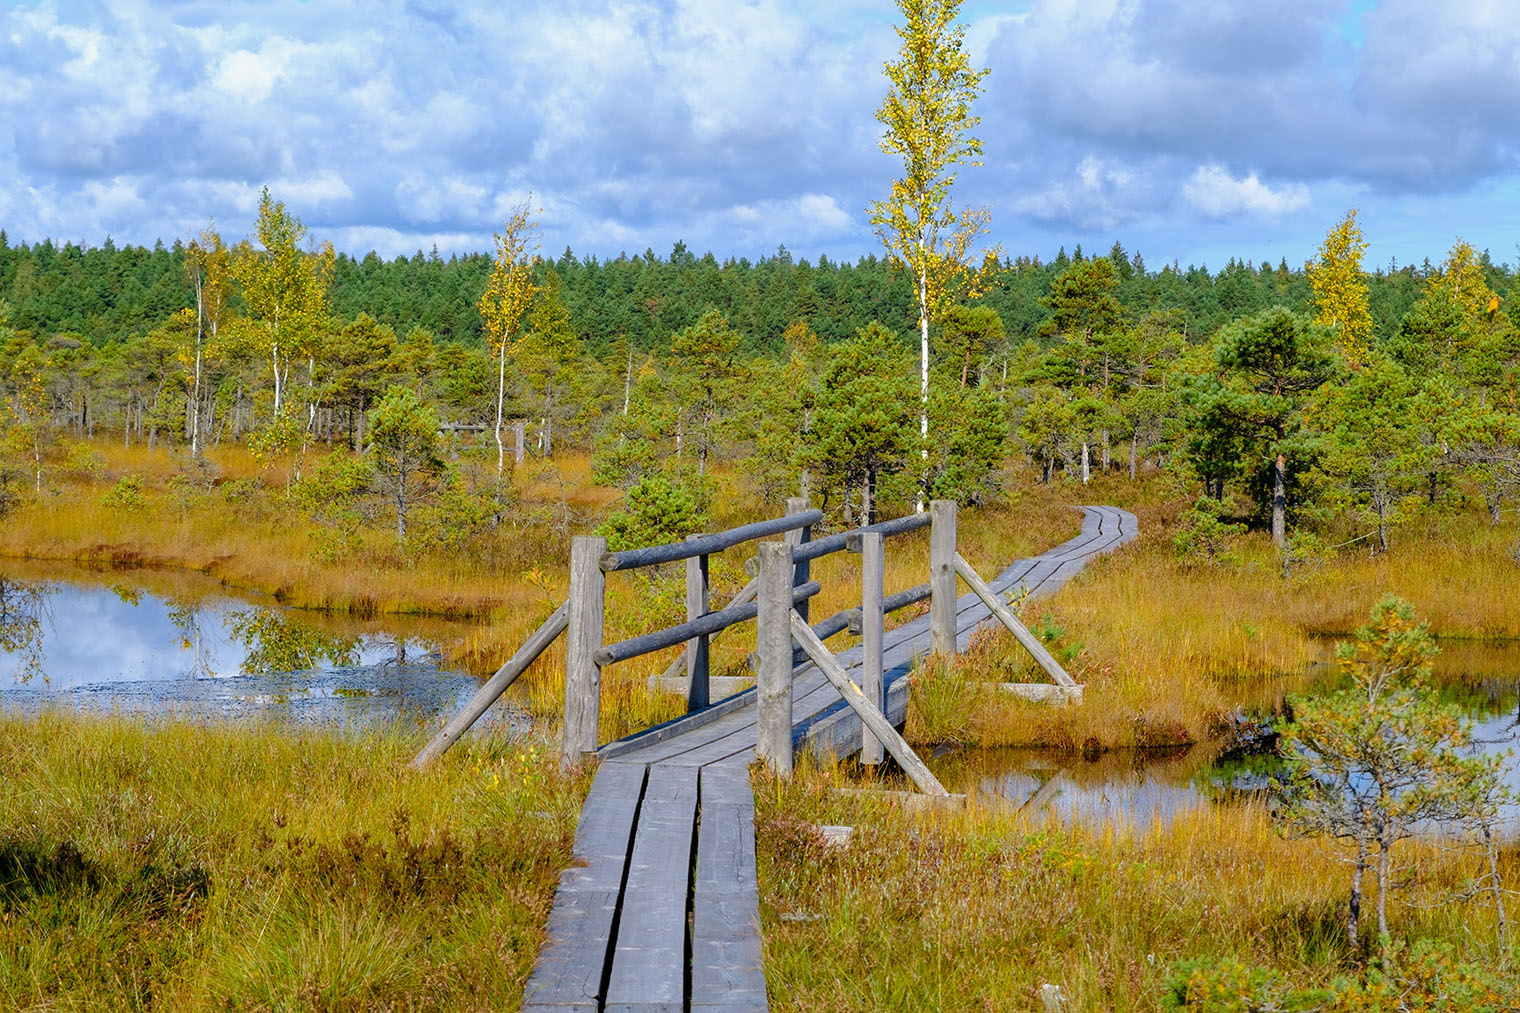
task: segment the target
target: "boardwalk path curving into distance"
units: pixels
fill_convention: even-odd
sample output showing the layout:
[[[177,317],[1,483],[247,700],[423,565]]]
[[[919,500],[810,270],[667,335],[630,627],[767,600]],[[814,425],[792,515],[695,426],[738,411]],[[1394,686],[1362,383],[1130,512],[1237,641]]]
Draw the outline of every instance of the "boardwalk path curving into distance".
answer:
[[[548,925],[548,937],[526,986],[524,1011],[758,1013],[767,1009],[758,906],[752,795],[747,768],[755,757],[756,713],[752,689],[702,711],[602,747],[600,766],[583,808],[573,851],[578,864],[562,873]],[[1136,517],[1112,506],[1088,506],[1079,536],[1038,556],[1017,561],[988,583],[1002,596],[1022,586],[1035,596],[1055,593],[1093,557],[1114,550],[1137,536]],[[796,747],[844,755],[859,747],[860,722],[821,673],[808,663],[794,672],[793,734]],[[906,715],[908,674],[914,658],[930,649],[927,616],[887,631],[884,644],[889,719],[900,726]],[[958,645],[963,648],[992,615],[980,599],[970,593],[958,600]],[[847,671],[859,664],[859,648],[837,655]]]

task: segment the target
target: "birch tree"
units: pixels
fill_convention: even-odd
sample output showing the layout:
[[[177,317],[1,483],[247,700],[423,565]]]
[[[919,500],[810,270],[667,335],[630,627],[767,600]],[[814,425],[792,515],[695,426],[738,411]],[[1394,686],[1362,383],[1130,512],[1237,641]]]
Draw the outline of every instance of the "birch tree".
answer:
[[[898,58],[883,65],[890,88],[876,114],[885,129],[879,144],[884,152],[902,158],[904,174],[893,181],[889,198],[869,205],[870,220],[893,262],[907,269],[914,279],[919,310],[920,366],[920,436],[926,461],[929,423],[930,325],[942,311],[966,293],[976,274],[969,264],[972,244],[986,232],[990,214],[985,208],[956,211],[949,196],[961,164],[978,165],[983,146],[972,132],[981,120],[971,112],[971,103],[981,92],[986,69],[973,68],[964,47],[964,29],[955,24],[960,0],[897,0],[905,23],[896,29],[902,43]],[[922,489],[916,507],[923,509]]]
[[[519,341],[524,319],[539,288],[532,278],[532,265],[539,243],[529,206],[525,203],[518,206],[508,218],[502,232],[495,234],[496,257],[485,291],[477,304],[487,337],[496,353],[498,369],[498,385],[494,434],[498,452],[498,479],[504,473],[504,448],[502,433],[505,396],[505,365],[508,354]]]
[[[232,265],[231,255],[213,224],[186,246],[185,266],[194,292],[196,307],[196,325],[193,360],[190,364],[190,400],[188,425],[193,457],[198,457],[201,450],[201,412],[204,399],[202,388],[203,361],[207,344],[216,344],[220,321],[227,302]]]
[[[330,242],[309,253],[299,249],[307,231],[300,219],[289,214],[282,202],[274,200],[266,187],[260,197],[256,234],[257,245],[241,243],[233,259],[233,272],[240,285],[251,325],[259,336],[262,352],[267,355],[274,386],[273,414],[280,416],[288,387],[290,364],[294,358],[309,354],[326,308],[326,295],[336,256]]]
[[[1318,259],[1306,265],[1309,281],[1314,294],[1315,316],[1313,322],[1331,330],[1344,357],[1354,369],[1358,369],[1366,359],[1372,343],[1374,327],[1368,304],[1368,291],[1361,260],[1368,245],[1356,220],[1357,211],[1353,208],[1328,234],[1318,250]]]

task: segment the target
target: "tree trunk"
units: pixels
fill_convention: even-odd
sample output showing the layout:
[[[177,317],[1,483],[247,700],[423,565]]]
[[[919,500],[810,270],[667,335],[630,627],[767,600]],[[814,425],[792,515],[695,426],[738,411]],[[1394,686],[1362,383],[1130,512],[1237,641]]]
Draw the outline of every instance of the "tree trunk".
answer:
[[[1378,889],[1377,912],[1377,920],[1380,944],[1384,961],[1388,958],[1388,940],[1387,899],[1390,887],[1391,875],[1391,847],[1393,843],[1389,829],[1385,828],[1380,836],[1377,872]]]
[[[1363,888],[1363,878],[1367,863],[1367,847],[1365,841],[1357,840],[1357,854],[1353,868],[1346,924],[1348,945],[1353,952],[1358,951],[1360,940],[1359,936]]]
[[[1374,495],[1378,517],[1378,535],[1380,552],[1386,554],[1389,550],[1387,516],[1387,507],[1386,496],[1380,492]]]
[[[1272,537],[1274,545],[1280,548],[1285,547],[1285,520],[1286,506],[1285,475],[1286,463],[1284,454],[1279,452],[1274,462],[1272,512]]]
[[[1129,451],[1128,470],[1130,480],[1132,481],[1136,478],[1137,472],[1137,432],[1132,437]]]
[[[1485,817],[1482,828],[1489,866],[1489,890],[1495,906],[1497,924],[1498,948],[1501,969],[1507,964],[1509,948],[1507,918],[1498,863],[1498,844],[1493,834],[1490,820]]]
[[[504,339],[499,349],[498,382],[498,390],[497,407],[494,433],[498,451],[498,480],[504,475],[504,448],[501,433],[503,419],[505,358],[506,344]]]
[[[1085,486],[1090,480],[1090,450],[1088,442],[1084,440],[1081,450],[1081,467],[1082,481]]]
[[[920,264],[918,282],[918,294],[920,307],[921,395],[920,426],[922,471],[914,511],[922,513],[925,508],[925,495],[927,483],[928,439],[929,359],[929,312],[927,282],[927,264]]]
[[[628,348],[628,354],[625,375],[625,381],[624,398],[622,412],[624,416],[628,416],[631,397],[631,382],[633,359],[633,351],[631,343]]]

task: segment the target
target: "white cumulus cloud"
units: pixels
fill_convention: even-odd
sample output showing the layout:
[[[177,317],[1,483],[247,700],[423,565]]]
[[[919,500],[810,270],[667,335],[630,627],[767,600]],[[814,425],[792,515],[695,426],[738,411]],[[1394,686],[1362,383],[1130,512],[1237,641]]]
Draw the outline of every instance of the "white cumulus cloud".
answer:
[[[1304,184],[1289,184],[1275,189],[1263,183],[1254,171],[1243,178],[1235,178],[1221,165],[1209,164],[1198,168],[1182,187],[1187,202],[1203,214],[1213,218],[1228,218],[1242,216],[1261,218],[1277,218],[1307,207],[1309,203],[1309,190]]]

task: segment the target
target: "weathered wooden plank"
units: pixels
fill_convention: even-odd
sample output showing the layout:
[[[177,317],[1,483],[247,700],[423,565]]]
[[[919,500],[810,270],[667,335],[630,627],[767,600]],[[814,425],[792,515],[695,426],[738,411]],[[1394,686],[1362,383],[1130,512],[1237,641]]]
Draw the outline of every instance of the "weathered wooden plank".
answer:
[[[860,548],[862,561],[861,648],[860,680],[863,694],[868,702],[879,710],[885,712],[885,685],[883,680],[884,594],[885,557],[883,536],[876,531],[861,535]],[[869,765],[879,764],[884,757],[882,743],[868,729],[863,727],[860,753],[862,762]]]
[[[734,625],[756,618],[759,606],[753,603],[728,607],[716,612],[710,612],[679,624],[602,647],[594,653],[594,659],[599,666],[627,660],[685,643],[698,636],[714,634]],[[792,602],[799,602],[819,593],[821,589],[816,581],[790,590]]]
[[[600,560],[600,568],[606,572],[680,561],[695,555],[718,553],[743,542],[778,534],[815,524],[822,520],[822,511],[809,510],[802,513],[740,526],[723,532],[701,536],[685,541],[656,546],[604,553]]]
[[[525,989],[523,1009],[536,1011],[598,1009],[623,880],[646,776],[643,764],[604,764],[598,771],[584,805],[572,853],[578,864],[563,870],[547,926],[547,941],[539,954]]]
[[[688,713],[705,709],[709,704],[709,635],[704,633],[689,640],[686,648]],[[710,595],[709,572],[709,557],[704,554],[686,559],[686,604],[688,622],[708,613]]]
[[[697,814],[698,770],[661,765],[650,768],[632,850],[606,997],[607,1011],[681,1010],[686,1000],[687,899],[691,883],[693,841]]]
[[[792,582],[794,587],[805,585],[811,581],[811,565],[810,560],[797,557],[794,550],[811,541],[812,524],[786,532],[784,540],[794,548],[793,563],[794,569]],[[786,515],[793,516],[807,513],[812,510],[811,496],[801,496],[786,499]],[[806,619],[810,613],[809,602],[805,600],[798,606],[794,606]]]
[[[918,788],[927,794],[949,794],[886,719],[879,709],[868,701],[801,618],[792,612],[792,635],[806,648],[813,661],[855,711],[864,725],[875,735]]]
[[[792,721],[792,638],[788,628],[792,612],[790,604],[790,586],[792,578],[792,546],[783,544],[763,542],[758,548],[760,563],[757,630],[757,649],[761,661],[757,681],[757,729],[756,750],[759,757],[781,776],[791,775],[793,758]]]
[[[953,562],[956,546],[956,502],[936,499],[929,504],[932,520],[930,536],[930,571],[931,599],[930,612],[931,652],[948,656],[956,653],[956,578]]]
[[[693,1010],[766,1009],[766,994],[758,906],[753,819],[753,797],[746,768],[734,765],[703,767],[701,775],[701,811],[693,900],[691,1006]]]
[[[1076,683],[1033,633],[1027,629],[963,557],[956,553],[954,557],[956,572],[973,590],[991,611],[1056,683],[1065,687],[1076,687]]]

